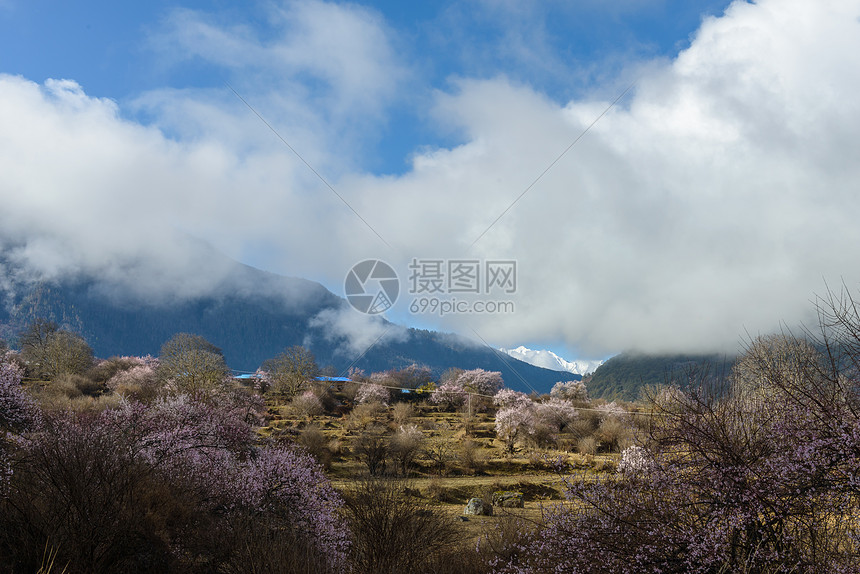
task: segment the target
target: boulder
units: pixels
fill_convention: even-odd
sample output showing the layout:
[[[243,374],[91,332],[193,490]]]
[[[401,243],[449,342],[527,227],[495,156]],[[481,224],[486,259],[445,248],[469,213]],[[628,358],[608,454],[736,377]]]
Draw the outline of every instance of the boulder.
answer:
[[[524,496],[522,492],[514,491],[497,491],[493,493],[492,501],[493,499],[493,505],[505,508],[524,508]]]
[[[471,498],[468,502],[463,513],[465,515],[483,515],[492,516],[492,506],[486,503],[480,498]]]

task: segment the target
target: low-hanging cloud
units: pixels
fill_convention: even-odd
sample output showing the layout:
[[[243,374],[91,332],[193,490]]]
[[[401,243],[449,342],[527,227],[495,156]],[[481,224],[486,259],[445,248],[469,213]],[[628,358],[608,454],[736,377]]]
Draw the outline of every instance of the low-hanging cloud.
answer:
[[[309,326],[322,332],[325,339],[337,345],[337,351],[347,357],[356,358],[361,356],[368,350],[377,345],[383,345],[393,342],[404,342],[410,335],[408,330],[401,326],[389,323],[378,316],[371,316],[360,313],[351,308],[344,307],[336,309],[327,309],[320,312],[309,321]]]
[[[629,347],[647,351],[696,351],[733,349],[744,332],[767,332],[811,318],[811,299],[828,282],[858,285],[860,168],[854,151],[860,127],[860,71],[853,62],[860,47],[860,3],[853,1],[764,0],[733,3],[722,17],[706,19],[687,48],[671,61],[629,62],[636,86],[476,243],[471,244],[606,107],[628,79],[594,90],[598,96],[560,103],[515,78],[452,78],[447,90],[435,92],[428,113],[441,128],[460,135],[458,146],[415,151],[408,172],[389,177],[360,169],[367,141],[385,120],[385,106],[415,96],[408,89],[408,64],[397,57],[393,33],[377,15],[346,6],[307,2],[278,13],[285,40],[266,44],[245,29],[220,24],[194,12],[175,13],[162,38],[233,72],[247,64],[232,59],[254,55],[256,77],[240,87],[247,95],[267,72],[282,71],[282,85],[300,86],[302,75],[314,70],[326,85],[319,101],[306,91],[252,92],[261,111],[325,175],[348,203],[391,245],[386,246],[227,90],[163,90],[139,95],[133,107],[156,119],[147,126],[126,117],[120,104],[89,95],[72,80],[53,80],[41,85],[20,77],[0,76],[0,232],[17,262],[41,274],[98,273],[149,290],[188,296],[205,292],[226,270],[210,269],[179,238],[199,237],[235,258],[337,286],[355,261],[380,256],[405,274],[412,257],[517,259],[519,278],[515,314],[452,315],[437,322],[441,328],[477,333],[495,345],[514,346],[525,341],[563,341],[593,357]],[[327,66],[296,50],[296,39],[338,51]],[[324,44],[319,15],[339,16],[340,44]],[[377,332],[328,315],[318,320],[343,331]],[[387,78],[370,94],[364,92],[368,78]],[[371,132],[348,129],[353,115]]]

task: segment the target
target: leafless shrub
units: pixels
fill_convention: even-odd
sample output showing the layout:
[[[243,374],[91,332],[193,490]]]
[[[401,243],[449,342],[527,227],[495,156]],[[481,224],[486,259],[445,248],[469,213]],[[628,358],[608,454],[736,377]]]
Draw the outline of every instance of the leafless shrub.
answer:
[[[610,452],[619,450],[619,443],[624,439],[630,438],[632,434],[630,427],[614,416],[610,416],[602,421],[596,432],[596,436],[600,443],[606,446]]]
[[[558,435],[556,439],[556,448],[563,451],[570,452],[575,450],[579,439],[572,433],[563,433]]]
[[[180,524],[191,511],[190,503],[178,485],[169,485],[130,460],[107,433],[93,433],[85,437],[45,436],[31,452],[26,464],[17,469],[12,498],[2,502],[2,526],[0,530],[0,547],[6,555],[0,562],[22,565],[20,571],[36,571],[47,541],[60,552],[56,564],[68,564],[70,572],[168,571],[173,562],[166,540],[161,538],[170,524]]]
[[[403,476],[407,476],[414,464],[416,458],[420,453],[425,441],[423,433],[414,425],[403,426],[402,424],[391,438],[389,444],[389,451],[392,458],[396,461],[400,471]]]
[[[44,393],[50,396],[62,396],[69,399],[81,396],[83,393],[78,384],[79,380],[84,379],[84,376],[68,373],[57,376],[44,387]]]
[[[299,445],[309,452],[326,469],[330,469],[332,458],[332,451],[330,447],[330,439],[322,432],[318,426],[314,424],[309,424],[301,433],[297,441]]]
[[[354,442],[354,451],[360,460],[366,465],[371,476],[375,476],[384,473],[389,451],[388,439],[384,434],[381,429],[375,428],[365,430]]]
[[[345,383],[341,391],[344,398],[351,402],[354,402],[356,394],[361,387],[361,384],[355,383]]]
[[[150,403],[158,397],[162,390],[162,383],[159,379],[156,370],[149,365],[144,364],[134,366],[128,369],[117,372],[106,383],[107,387],[117,394],[139,402]]]
[[[353,409],[348,416],[346,424],[348,430],[359,430],[364,429],[376,423],[377,419],[381,416],[384,411],[384,407],[378,403],[366,403],[357,405]]]
[[[581,438],[593,434],[597,429],[601,421],[600,413],[593,410],[589,410],[581,409],[579,417],[572,421],[568,428],[569,431]]]
[[[435,437],[427,441],[424,451],[424,455],[431,461],[433,467],[437,474],[447,475],[450,469],[450,465],[454,458],[454,447],[451,441],[443,437]]]
[[[109,409],[117,408],[120,404],[122,399],[120,396],[113,394],[94,397],[83,395],[74,398],[70,400],[68,406],[72,411],[79,412],[84,412],[97,413]]]
[[[499,562],[505,564],[517,564],[519,555],[528,552],[531,547],[532,538],[536,528],[536,524],[515,515],[500,513],[497,519],[488,526],[478,541],[477,548],[479,554],[485,563]]]
[[[394,421],[398,426],[403,425],[413,417],[415,413],[414,408],[410,403],[402,402],[397,402],[392,409],[392,416]]]
[[[554,429],[544,424],[537,423],[532,427],[532,431],[527,438],[528,443],[537,448],[550,448],[556,445],[557,434]]]
[[[94,381],[105,383],[122,371],[126,371],[136,366],[143,364],[144,360],[136,357],[110,357],[112,358],[100,361],[87,371],[86,375]]]
[[[335,574],[331,567],[320,553],[312,548],[295,530],[281,527],[283,525],[271,524],[259,516],[246,515],[232,518],[229,536],[225,536],[224,546],[232,551],[218,571],[227,574],[261,574],[265,573],[294,574]]]
[[[577,443],[577,449],[580,455],[593,455],[597,452],[598,444],[596,439],[592,436],[588,436],[580,439]]]
[[[467,439],[460,443],[458,458],[462,465],[468,470],[474,472],[482,470],[485,464],[485,457],[479,444],[472,440]]]
[[[370,574],[433,573],[440,572],[441,564],[449,560],[459,538],[452,521],[434,507],[418,499],[403,496],[404,484],[399,481],[370,479],[358,483],[344,494],[346,513],[353,532],[352,559],[355,574]]]
[[[604,471],[609,472],[615,472],[618,467],[618,463],[614,459],[606,458],[595,459],[592,469],[598,473]]]

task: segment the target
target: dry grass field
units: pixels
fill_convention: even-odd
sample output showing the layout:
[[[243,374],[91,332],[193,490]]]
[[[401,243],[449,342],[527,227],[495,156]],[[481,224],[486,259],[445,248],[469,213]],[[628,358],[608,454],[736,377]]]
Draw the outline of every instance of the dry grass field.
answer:
[[[506,453],[505,446],[496,436],[492,411],[469,414],[461,411],[451,412],[425,402],[397,403],[393,406],[375,405],[360,405],[341,414],[310,414],[299,412],[291,405],[273,401],[268,408],[271,418],[260,432],[265,437],[294,441],[304,446],[319,459],[337,490],[346,492],[371,476],[367,462],[367,447],[361,444],[368,436],[378,440],[384,461],[375,471],[375,475],[397,483],[405,496],[419,504],[429,505],[448,516],[454,524],[463,543],[473,545],[485,534],[503,527],[502,523],[515,521],[519,529],[541,522],[544,511],[551,506],[565,503],[563,477],[574,472],[577,476],[594,477],[614,471],[620,456],[616,453],[583,454],[573,451],[542,447],[524,441],[518,444],[513,455]],[[470,498],[481,498],[489,504],[495,491],[514,491],[523,493],[524,508],[495,508],[492,516],[464,516],[462,511]],[[398,463],[392,442],[401,427],[415,428],[421,433],[412,459],[405,469]],[[565,472],[559,474],[553,463],[560,459]]]

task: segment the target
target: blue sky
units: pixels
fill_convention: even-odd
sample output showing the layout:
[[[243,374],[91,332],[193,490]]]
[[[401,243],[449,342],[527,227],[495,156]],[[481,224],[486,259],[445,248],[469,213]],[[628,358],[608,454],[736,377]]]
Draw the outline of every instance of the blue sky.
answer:
[[[454,77],[491,78],[502,75],[534,87],[560,103],[595,90],[611,91],[630,77],[624,67],[648,59],[673,57],[688,44],[704,16],[720,14],[729,3],[725,0],[669,0],[604,2],[595,0],[575,2],[543,2],[524,8],[515,2],[355,2],[388,29],[393,43],[412,73],[408,87],[387,103],[369,152],[362,160],[362,167],[376,173],[401,173],[408,169],[407,159],[414,150],[425,146],[450,145],[457,136],[438,130],[424,114],[421,102],[430,98],[434,90],[447,88]],[[253,82],[239,69],[216,65],[201,58],[180,59],[162,52],[161,40],[178,13],[192,10],[208,22],[245,28],[247,33],[272,42],[282,31],[272,20],[273,2],[171,2],[160,0],[145,2],[95,2],[59,3],[47,0],[7,1],[0,6],[0,51],[3,72],[40,82],[50,78],[75,80],[91,96],[110,98],[122,104],[152,89],[223,88],[225,82],[248,87],[246,95],[253,100]]]
[[[311,278],[339,293],[349,267],[366,258],[386,259],[405,279],[412,259],[517,260],[516,313],[437,317],[412,314],[404,296],[388,316],[401,323],[477,335],[494,345],[548,347],[569,358],[597,358],[629,348],[656,352],[734,350],[746,333],[757,334],[814,319],[810,301],[829,284],[857,285],[860,234],[851,215],[860,209],[855,142],[860,120],[857,98],[860,0],[658,1],[637,0],[522,3],[513,1],[337,3],[314,0],[251,2],[57,2],[0,0],[0,237],[30,274],[46,277],[95,272],[164,298],[204,293],[223,277],[203,263],[182,238],[199,238],[238,260],[277,273]],[[381,326],[360,315],[320,317],[333,331],[353,337],[358,350]],[[338,193],[333,193],[304,163],[310,164]]]

